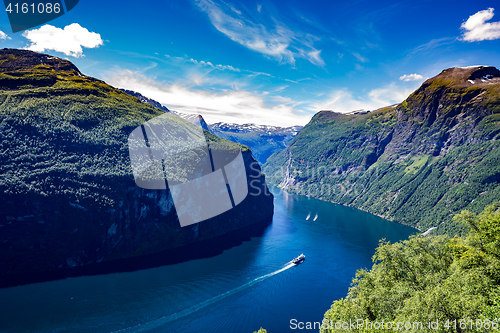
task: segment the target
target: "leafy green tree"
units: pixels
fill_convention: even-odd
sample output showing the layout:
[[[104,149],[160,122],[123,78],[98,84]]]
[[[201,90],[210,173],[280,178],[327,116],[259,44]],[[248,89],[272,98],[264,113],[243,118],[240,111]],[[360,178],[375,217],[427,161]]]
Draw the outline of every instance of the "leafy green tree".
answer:
[[[468,211],[464,211],[456,216],[453,220],[466,226],[468,230],[467,236],[450,238],[446,236],[425,237],[420,235],[413,236],[407,240],[395,243],[381,241],[373,258],[374,264],[371,270],[359,270],[356,275],[346,298],[334,302],[325,315],[330,324],[328,328],[323,328],[320,332],[346,331],[345,329],[336,329],[334,323],[339,322],[355,322],[361,324],[354,329],[350,326],[349,331],[373,332],[374,322],[409,332],[418,331],[453,332],[479,331],[478,326],[486,322],[497,327],[500,314],[500,204],[496,203],[486,207],[482,213],[476,215]],[[439,323],[436,329],[429,328],[429,323]]]
[[[267,331],[265,329],[261,328],[257,331],[252,332],[255,333],[267,333]]]

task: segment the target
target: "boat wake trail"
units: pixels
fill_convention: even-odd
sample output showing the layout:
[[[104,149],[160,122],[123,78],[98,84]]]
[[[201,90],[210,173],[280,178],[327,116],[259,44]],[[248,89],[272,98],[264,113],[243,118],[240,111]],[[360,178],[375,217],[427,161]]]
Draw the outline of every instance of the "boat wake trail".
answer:
[[[153,329],[180,318],[189,315],[218,301],[236,293],[249,287],[255,284],[289,269],[296,264],[289,262],[284,267],[271,273],[265,275],[254,279],[250,281],[243,285],[233,289],[188,308],[176,313],[167,316],[161,317],[152,321],[143,324],[139,324],[135,326],[115,331],[112,333],[125,332],[142,332],[147,331]]]

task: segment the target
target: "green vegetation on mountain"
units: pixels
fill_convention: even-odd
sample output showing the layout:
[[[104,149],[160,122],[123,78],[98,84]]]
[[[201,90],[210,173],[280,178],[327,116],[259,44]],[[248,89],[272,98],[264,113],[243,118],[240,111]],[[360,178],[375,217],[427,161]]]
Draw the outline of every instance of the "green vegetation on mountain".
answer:
[[[335,302],[326,313],[322,333],[346,331],[372,332],[389,329],[411,332],[467,332],[492,331],[500,329],[500,204],[496,203],[486,207],[484,211],[477,215],[465,210],[454,217],[454,223],[463,224],[467,231],[467,236],[449,238],[445,235],[429,237],[417,235],[405,241],[393,243],[382,241],[373,258],[374,264],[370,271],[362,269],[358,271],[347,296]],[[347,329],[339,329],[342,323],[355,323],[353,327],[346,325]],[[429,328],[429,324],[438,322],[437,326]]]
[[[69,61],[25,50],[2,49],[0,53],[0,255],[0,283],[2,276],[48,271],[156,253],[221,235],[272,217],[272,196],[250,196],[235,209],[202,223],[181,228],[168,191],[145,190],[136,186],[132,172],[128,149],[128,137],[134,128],[165,112],[149,105],[101,81],[84,75]],[[214,149],[229,150],[242,148],[248,176],[260,181],[252,183],[257,187],[265,188],[264,178],[250,173],[251,153],[246,147],[224,140],[206,132],[206,138]],[[199,131],[198,127],[174,115],[167,115],[168,123],[184,136]],[[198,156],[189,155],[195,163]]]
[[[500,72],[495,67],[475,67],[447,69],[437,76],[428,80],[401,104],[380,109],[366,114],[348,115],[327,111],[320,111],[289,144],[286,149],[272,155],[264,166],[264,170],[270,182],[293,192],[362,209],[385,218],[412,226],[424,231],[432,227],[436,227],[435,233],[452,235],[463,232],[463,228],[451,222],[452,217],[465,208],[477,213],[500,197],[500,111]]]

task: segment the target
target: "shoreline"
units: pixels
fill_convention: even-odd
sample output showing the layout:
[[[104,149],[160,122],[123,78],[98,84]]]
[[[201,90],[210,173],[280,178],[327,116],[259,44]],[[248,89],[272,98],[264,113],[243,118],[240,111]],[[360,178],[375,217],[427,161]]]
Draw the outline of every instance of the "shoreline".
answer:
[[[281,191],[291,194],[297,195],[318,200],[335,204],[350,208],[359,210],[372,215],[376,216],[385,220],[391,222],[406,226],[411,228],[414,229],[420,233],[422,233],[422,231],[416,227],[399,222],[374,213],[368,211],[362,208],[360,208],[353,206],[340,203],[319,198],[313,197],[307,195],[303,195],[293,192],[288,191],[275,185],[271,185],[272,187],[277,188]],[[436,228],[438,227],[434,227],[432,228]],[[268,186],[269,188],[269,183]]]

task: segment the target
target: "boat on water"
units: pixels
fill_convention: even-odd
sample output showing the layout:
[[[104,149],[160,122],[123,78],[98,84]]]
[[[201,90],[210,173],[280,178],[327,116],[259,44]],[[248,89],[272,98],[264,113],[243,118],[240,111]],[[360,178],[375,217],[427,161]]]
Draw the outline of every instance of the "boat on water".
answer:
[[[297,265],[301,263],[305,260],[305,256],[306,255],[302,254],[301,255],[293,259],[292,262],[293,263]]]

